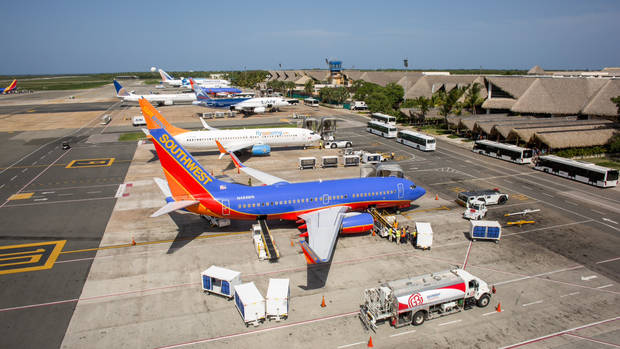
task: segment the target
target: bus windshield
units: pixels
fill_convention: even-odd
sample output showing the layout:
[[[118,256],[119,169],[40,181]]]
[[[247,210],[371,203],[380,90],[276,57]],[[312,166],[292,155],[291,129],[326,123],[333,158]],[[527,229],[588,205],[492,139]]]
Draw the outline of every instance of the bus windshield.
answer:
[[[617,170],[609,170],[607,173],[607,181],[613,181],[618,180],[619,176],[619,171]]]

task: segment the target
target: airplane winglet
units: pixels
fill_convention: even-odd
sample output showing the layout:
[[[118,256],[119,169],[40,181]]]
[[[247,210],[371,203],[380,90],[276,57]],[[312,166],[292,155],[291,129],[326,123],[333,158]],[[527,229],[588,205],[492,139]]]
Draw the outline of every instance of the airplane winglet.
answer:
[[[204,128],[208,130],[217,130],[219,129],[209,126],[205,120],[201,117],[200,120],[203,125]]]
[[[229,154],[235,166],[238,170],[243,167],[245,167],[233,152],[227,151],[221,143],[217,140],[215,140],[216,143],[220,152],[220,159],[227,153]]]

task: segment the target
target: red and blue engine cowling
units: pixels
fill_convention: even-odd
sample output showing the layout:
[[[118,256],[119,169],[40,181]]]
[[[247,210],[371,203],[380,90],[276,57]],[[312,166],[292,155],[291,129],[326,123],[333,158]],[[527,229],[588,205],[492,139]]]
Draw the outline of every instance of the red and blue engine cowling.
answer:
[[[362,213],[354,212],[346,214],[342,221],[341,234],[353,234],[366,232],[372,230],[374,225],[374,220],[371,214],[367,213]],[[303,224],[297,228],[301,230],[307,229],[306,224]],[[307,232],[304,233],[299,236],[307,236]],[[302,223],[303,221],[302,219],[296,223]]]

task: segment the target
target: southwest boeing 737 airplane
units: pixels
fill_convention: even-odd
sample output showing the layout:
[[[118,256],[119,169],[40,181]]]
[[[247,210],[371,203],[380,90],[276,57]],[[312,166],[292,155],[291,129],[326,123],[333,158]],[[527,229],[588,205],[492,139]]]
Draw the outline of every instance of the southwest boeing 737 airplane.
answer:
[[[8,87],[0,89],[0,94],[6,94],[15,89],[17,85],[17,81],[15,78],[9,85]]]
[[[156,179],[158,185],[166,195],[167,204],[157,211],[151,217],[155,217],[182,209],[197,214],[220,218],[244,220],[257,220],[280,219],[294,221],[304,220],[306,224],[308,241],[301,239],[300,244],[308,264],[325,263],[330,262],[338,234],[369,231],[373,225],[373,218],[371,214],[351,211],[361,211],[371,207],[392,207],[405,208],[410,206],[411,202],[425,194],[425,190],[407,179],[392,177],[374,177],[291,183],[285,180],[242,165],[233,153],[229,153],[238,168],[262,181],[265,186],[249,186],[221,181],[209,174],[175,138],[163,127],[149,131],[167,181]],[[147,101],[141,98],[140,104],[144,117],[153,118],[157,124],[162,115]]]
[[[147,114],[143,114],[149,131],[144,133],[150,136],[150,131],[160,128],[165,128],[175,139],[179,143],[184,147],[196,150],[201,150],[218,149],[217,140],[224,144],[226,150],[234,152],[247,149],[254,155],[264,155],[269,154],[272,146],[303,146],[310,145],[320,140],[320,135],[310,130],[302,128],[274,128],[252,129],[222,130],[211,127],[202,119],[200,119],[207,131],[192,131],[172,126],[160,113],[156,119]]]

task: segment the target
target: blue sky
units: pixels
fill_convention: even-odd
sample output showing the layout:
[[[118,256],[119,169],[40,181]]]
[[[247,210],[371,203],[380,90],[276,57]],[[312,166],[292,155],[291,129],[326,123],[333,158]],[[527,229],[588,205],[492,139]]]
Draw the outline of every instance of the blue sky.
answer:
[[[324,58],[343,60],[343,67],[361,69],[402,68],[402,58],[408,58],[411,69],[474,68],[527,69],[537,64],[546,69],[597,69],[608,66],[620,66],[620,2],[615,0],[462,1],[217,1],[202,0],[158,1],[55,1],[5,0],[0,15],[3,31],[1,37],[0,74],[79,73],[131,71],[146,71],[153,65],[169,70],[212,70],[277,69],[280,63],[283,69],[325,68]]]

